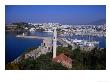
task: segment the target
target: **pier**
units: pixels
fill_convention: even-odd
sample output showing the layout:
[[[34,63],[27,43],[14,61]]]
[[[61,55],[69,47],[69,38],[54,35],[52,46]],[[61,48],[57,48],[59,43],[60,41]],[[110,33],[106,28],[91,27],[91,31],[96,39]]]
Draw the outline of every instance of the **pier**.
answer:
[[[57,41],[61,43],[63,46],[64,47],[68,47],[68,43],[61,38],[57,38]]]
[[[49,38],[50,39],[52,37],[44,37],[36,36],[32,36],[22,35],[18,35],[15,37],[19,38],[23,38],[36,39],[45,39]]]

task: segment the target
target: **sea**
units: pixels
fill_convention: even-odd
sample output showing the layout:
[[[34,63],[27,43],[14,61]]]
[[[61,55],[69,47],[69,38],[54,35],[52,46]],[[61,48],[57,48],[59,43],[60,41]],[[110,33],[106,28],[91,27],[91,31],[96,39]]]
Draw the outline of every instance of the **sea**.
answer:
[[[17,38],[16,35],[24,33],[22,32],[6,32],[5,35],[5,61],[6,65],[7,63],[12,61],[18,57],[22,54],[29,48],[36,47],[40,46],[43,41],[44,40],[39,39],[35,39],[21,38]],[[92,35],[91,39],[92,37],[92,40],[97,41],[99,41],[99,47],[102,48],[106,48],[106,37],[98,37],[94,36],[94,38]],[[38,31],[36,32],[29,32],[26,34],[31,35],[35,35],[43,37],[52,37],[53,35],[53,33],[49,32],[44,32]],[[83,37],[79,35],[74,35],[72,36],[64,36],[67,38],[78,39],[82,39],[87,40],[90,38],[87,36],[83,36]]]

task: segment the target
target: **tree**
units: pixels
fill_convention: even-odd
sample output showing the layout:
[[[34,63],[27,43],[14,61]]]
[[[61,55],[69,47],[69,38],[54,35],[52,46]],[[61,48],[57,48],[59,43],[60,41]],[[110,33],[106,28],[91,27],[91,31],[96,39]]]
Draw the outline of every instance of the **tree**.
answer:
[[[80,48],[78,48],[74,50],[69,50],[68,46],[67,48],[63,47],[58,47],[57,50],[58,53],[66,53],[70,54],[67,56],[70,56],[73,61],[72,66],[73,68],[71,69],[76,70],[86,70],[84,69],[88,70],[86,69],[91,70],[99,70],[99,69],[101,70],[106,69],[106,49],[95,48],[92,50],[87,52],[87,51],[80,50]],[[32,58],[25,59],[22,57],[21,56],[22,60],[18,63],[10,63],[6,64],[6,67],[5,68],[9,70],[15,70],[19,69],[24,70],[67,70],[67,68],[63,66],[61,65],[63,64],[53,62],[52,59],[52,53],[46,53],[48,54],[43,54],[36,59]]]
[[[10,70],[19,70],[19,68],[18,64],[13,63],[10,63],[6,64],[6,65],[5,69]]]

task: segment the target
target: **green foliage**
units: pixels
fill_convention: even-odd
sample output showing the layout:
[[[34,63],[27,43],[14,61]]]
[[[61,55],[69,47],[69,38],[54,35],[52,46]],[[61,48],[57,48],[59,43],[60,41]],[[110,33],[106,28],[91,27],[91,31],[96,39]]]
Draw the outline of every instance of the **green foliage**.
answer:
[[[13,23],[13,25],[17,25],[17,29],[25,29],[23,28],[29,26],[28,23],[22,22],[21,22],[19,23]]]
[[[12,63],[8,63],[7,65],[6,63],[5,69],[10,70],[19,70],[18,64]]]
[[[48,54],[44,55],[43,54],[38,58],[35,60],[34,60],[31,58],[26,59],[21,61],[21,62],[18,63],[20,64],[8,64],[6,65],[6,69],[10,69],[14,70],[15,69],[28,70],[64,70],[68,68],[63,67],[61,64],[55,63],[52,61],[52,53],[46,53]]]
[[[72,54],[72,52],[71,48],[72,50],[71,46],[67,47],[58,46],[57,49],[57,54],[61,53],[65,53],[65,56],[66,54],[69,58]]]
[[[106,49],[94,48],[93,50],[86,52],[88,51],[83,51],[79,49],[81,48],[74,49],[76,50],[71,50],[71,47],[61,47],[61,46],[57,48],[57,53],[67,53],[65,54],[73,60],[72,67],[73,70],[102,70],[106,69]],[[34,60],[33,58],[23,59],[22,60],[22,61],[16,64],[12,63],[6,64],[6,69],[10,70],[13,69],[11,70],[15,69],[28,70],[67,70],[67,68],[66,68],[60,64],[56,63],[52,61],[52,53],[47,53],[46,55],[42,54],[41,56]],[[31,50],[30,48],[29,50]]]
[[[74,50],[73,52],[74,52],[72,56],[73,61],[74,59],[73,65],[73,69],[89,70],[102,70],[106,69],[106,49],[104,48],[105,49],[95,48],[91,51],[87,51],[89,52],[79,50],[79,49]]]

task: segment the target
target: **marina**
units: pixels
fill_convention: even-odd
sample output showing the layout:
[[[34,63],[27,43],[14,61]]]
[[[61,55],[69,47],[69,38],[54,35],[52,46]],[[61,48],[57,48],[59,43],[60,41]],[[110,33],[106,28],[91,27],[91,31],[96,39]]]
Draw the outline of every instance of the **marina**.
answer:
[[[51,38],[52,40],[52,35],[54,34],[50,33],[40,32],[36,32],[30,33],[32,32],[28,33],[27,37],[24,33],[24,36],[23,33],[21,34],[15,32],[11,33],[9,32],[7,33],[6,34],[6,40],[9,42],[6,42],[6,61],[7,59],[6,63],[8,63],[8,62],[13,60],[19,56],[21,54],[27,49],[35,46],[37,47],[40,46],[43,41],[44,38]],[[59,43],[65,46],[68,46],[68,43],[71,42],[76,43],[80,43],[80,47],[81,45],[81,43],[85,41],[83,41],[84,39],[87,44],[91,42],[87,42],[89,41],[89,37],[87,36],[82,36],[84,37],[80,36],[76,36],[74,35],[72,36],[68,36],[64,37],[58,36],[58,43]],[[105,40],[106,42],[106,38],[104,37],[91,37],[92,39],[91,41],[96,44],[97,44],[97,40],[99,42],[99,46],[100,48],[104,48],[106,47]],[[65,41],[67,40],[62,40],[65,38],[70,42]],[[13,46],[13,43],[17,45]],[[15,53],[12,53],[14,49]],[[24,37],[25,35],[25,39]]]
[[[5,69],[8,70],[106,70],[106,5],[14,5],[6,5],[5,8],[5,39]]]

